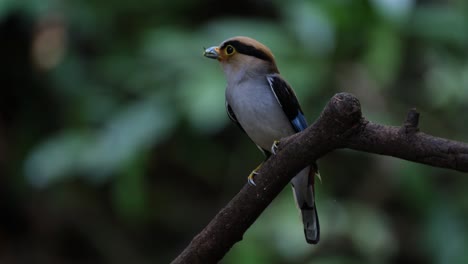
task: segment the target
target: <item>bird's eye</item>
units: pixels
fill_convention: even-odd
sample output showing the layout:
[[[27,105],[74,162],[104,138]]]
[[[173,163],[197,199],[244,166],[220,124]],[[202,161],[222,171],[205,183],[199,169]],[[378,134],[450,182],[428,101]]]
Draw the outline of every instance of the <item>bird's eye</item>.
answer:
[[[233,54],[235,50],[233,46],[229,45],[228,45],[225,50],[226,50],[226,54],[228,55],[232,55]]]

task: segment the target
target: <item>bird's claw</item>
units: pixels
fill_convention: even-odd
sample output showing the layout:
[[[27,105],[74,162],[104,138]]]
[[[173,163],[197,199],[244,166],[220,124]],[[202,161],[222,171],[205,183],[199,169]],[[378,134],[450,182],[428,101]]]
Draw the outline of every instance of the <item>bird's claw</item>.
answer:
[[[279,140],[275,140],[272,145],[271,150],[271,151],[273,155],[276,155],[279,145],[280,141]]]
[[[260,173],[256,172],[260,169],[263,164],[263,162],[255,168],[250,174],[248,177],[248,183],[253,186],[256,186],[256,183],[254,181],[254,177]]]
[[[248,183],[253,186],[256,186],[256,183],[254,181],[254,176],[258,175],[258,173],[255,169],[254,171],[252,171],[250,175],[248,177]]]
[[[321,183],[322,181],[321,176],[319,172],[317,171],[315,174],[315,175],[320,181]]]

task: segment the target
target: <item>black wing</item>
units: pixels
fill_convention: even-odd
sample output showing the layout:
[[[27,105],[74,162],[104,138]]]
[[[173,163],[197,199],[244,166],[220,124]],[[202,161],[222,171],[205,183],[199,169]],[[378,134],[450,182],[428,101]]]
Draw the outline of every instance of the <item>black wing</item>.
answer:
[[[292,89],[281,76],[277,74],[269,75],[268,74],[267,79],[271,89],[277,100],[286,115],[290,121],[295,131],[298,132],[303,130],[307,128],[307,122],[294,92]]]
[[[241,125],[238,121],[235,115],[235,114],[230,106],[226,100],[225,104],[228,117],[230,118],[232,122],[236,124],[244,133],[246,133],[244,129],[243,129]]]

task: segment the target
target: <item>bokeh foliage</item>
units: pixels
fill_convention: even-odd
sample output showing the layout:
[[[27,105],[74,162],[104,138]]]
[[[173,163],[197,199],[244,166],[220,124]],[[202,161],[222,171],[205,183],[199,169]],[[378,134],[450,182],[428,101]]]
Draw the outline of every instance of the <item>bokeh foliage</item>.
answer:
[[[331,96],[340,91],[352,92],[360,99],[364,114],[373,121],[396,126],[403,123],[407,109],[415,107],[422,113],[421,130],[434,135],[468,142],[468,2],[460,0],[404,0],[238,1],[222,4],[218,1],[122,1],[0,0],[0,87],[0,263],[167,263],[179,253],[246,181],[246,175],[262,160],[262,156],[244,134],[228,121],[224,107],[224,77],[216,62],[203,58],[202,49],[236,35],[251,36],[268,45],[274,53],[281,72],[295,89],[309,122],[313,121]],[[380,156],[343,150],[332,153],[319,161],[323,181],[317,185],[318,207],[323,239],[318,246],[306,245],[290,188],[285,189],[225,258],[222,263],[468,263],[468,180],[463,174]]]

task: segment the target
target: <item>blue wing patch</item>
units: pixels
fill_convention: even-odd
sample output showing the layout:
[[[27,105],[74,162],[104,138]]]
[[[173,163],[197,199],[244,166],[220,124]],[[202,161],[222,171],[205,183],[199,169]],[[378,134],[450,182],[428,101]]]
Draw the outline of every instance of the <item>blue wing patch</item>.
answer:
[[[297,131],[301,131],[306,129],[307,127],[307,122],[303,113],[299,111],[298,112],[297,116],[293,119],[292,118],[291,122],[296,132]]]

